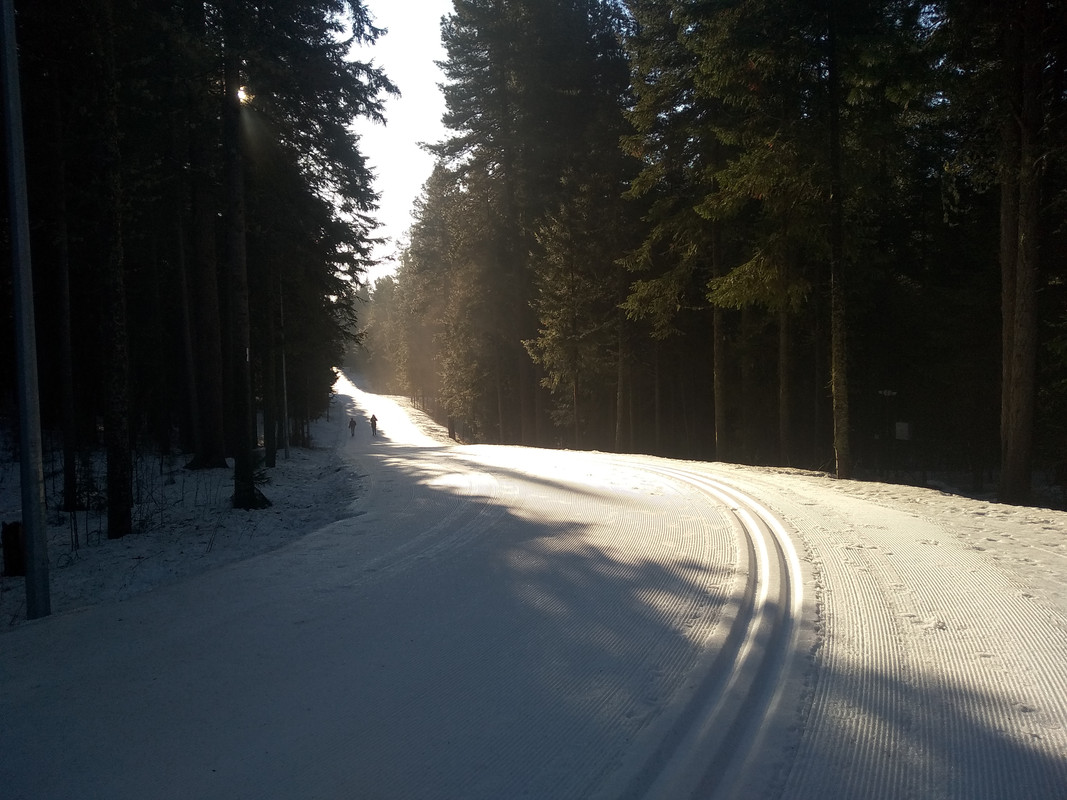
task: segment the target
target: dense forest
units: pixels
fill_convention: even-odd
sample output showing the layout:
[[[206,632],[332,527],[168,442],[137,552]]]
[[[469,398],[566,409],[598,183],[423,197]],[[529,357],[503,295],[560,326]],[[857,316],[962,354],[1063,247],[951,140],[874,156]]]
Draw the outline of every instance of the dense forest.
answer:
[[[1035,470],[1062,484],[1067,466],[1067,181],[1067,6],[1044,0],[790,0],[458,0],[442,22],[447,138],[431,146],[437,162],[424,187],[397,274],[375,283],[365,317],[364,367],[380,387],[420,398],[465,440],[613,450],[830,470],[841,476],[913,476],[951,469],[1010,503],[1030,500]]]
[[[365,292],[359,281],[373,261],[377,194],[351,123],[359,117],[382,120],[383,101],[397,90],[372,59],[379,30],[359,0],[89,0],[16,4],[42,423],[62,449],[63,509],[106,501],[108,536],[130,533],[134,453],[184,452],[189,468],[233,468],[236,507],[264,506],[254,473],[287,444],[306,442],[308,422],[326,410],[334,367],[353,351],[378,389],[417,396],[464,440],[603,449],[831,470],[844,477],[962,471],[1009,503],[1030,501],[1034,471],[1062,484],[1067,467],[1067,153],[1067,14],[1061,4],[1037,0],[852,1],[836,0],[458,0],[442,22],[447,138],[429,145],[435,156],[397,272]],[[0,281],[4,429],[17,427],[14,272],[8,267]],[[6,224],[0,243],[9,266],[14,234]]]
[[[270,503],[256,485],[256,470],[274,465],[278,448],[307,441],[307,423],[325,411],[336,366],[357,336],[356,297],[361,276],[371,261],[378,195],[351,123],[359,117],[381,120],[384,99],[397,90],[372,60],[373,44],[381,34],[359,0],[88,0],[18,3],[16,25],[37,334],[41,420],[62,444],[64,510],[106,501],[109,538],[131,532],[131,464],[137,452],[186,453],[191,468],[234,468],[234,506],[253,509]],[[12,270],[4,270],[0,290],[5,319],[0,369],[6,389],[0,407],[9,431],[17,426]],[[2,244],[9,265],[13,238],[6,224]],[[106,452],[106,478],[93,458]]]

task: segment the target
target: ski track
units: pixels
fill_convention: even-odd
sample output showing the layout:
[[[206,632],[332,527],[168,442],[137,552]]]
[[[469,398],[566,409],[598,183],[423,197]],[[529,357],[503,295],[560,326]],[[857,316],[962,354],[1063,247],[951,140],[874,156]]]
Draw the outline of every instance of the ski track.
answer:
[[[548,534],[509,552],[508,561],[515,574],[532,576],[519,582],[517,595],[523,605],[563,622],[539,628],[536,651],[552,651],[554,640],[581,639],[608,653],[625,652],[611,677],[585,670],[603,665],[603,659],[572,659],[548,666],[543,691],[550,697],[567,701],[573,709],[567,722],[557,729],[551,705],[524,709],[523,718],[531,729],[556,729],[551,741],[542,742],[538,760],[547,767],[532,775],[522,769],[491,787],[472,784],[457,786],[467,796],[587,797],[604,777],[605,765],[617,765],[631,736],[660,717],[676,690],[677,678],[689,672],[715,619],[708,609],[708,579],[722,585],[725,573],[708,570],[716,537],[708,535],[708,514],[715,521],[719,511],[712,508],[676,513],[675,488],[664,488],[671,499],[659,508],[646,502],[618,503],[626,473],[601,475],[602,466],[593,461],[587,482],[573,489],[552,486],[554,458],[535,457],[549,468],[543,471],[530,461],[534,454],[485,449],[477,453],[479,465],[488,457],[511,459],[520,453],[527,476],[498,482],[514,482],[507,503],[516,515],[548,524]],[[630,608],[604,608],[597,584],[628,588]],[[523,764],[522,737],[500,756],[499,766],[506,775],[508,762]],[[657,581],[641,581],[650,564],[674,563],[673,575]],[[560,574],[566,586],[549,592],[538,575],[546,569]],[[649,521],[663,522],[653,528],[659,541],[650,541]],[[670,553],[669,563],[653,557],[657,550]],[[577,556],[582,567],[566,567]]]
[[[369,603],[368,614],[390,616],[411,641],[402,650],[430,659],[422,669],[400,668],[396,637],[378,627],[368,638],[368,663],[383,662],[384,669],[354,676],[355,683],[377,686],[359,701],[364,722],[379,735],[352,743],[360,788],[370,797],[586,798],[633,756],[633,743],[654,739],[686,710],[724,607],[743,581],[736,571],[737,536],[721,505],[694,488],[609,463],[599,455],[491,447],[410,448],[383,441],[362,458],[377,462],[368,474],[355,532],[367,540],[363,572],[349,583]],[[406,531],[399,543],[379,542],[378,523]],[[412,597],[398,596],[407,572],[421,583]],[[419,719],[417,735],[404,737],[401,724]]]
[[[777,475],[773,482],[746,475],[744,485],[772,504],[799,529],[815,566],[821,625],[817,680],[811,710],[792,771],[781,791],[785,798],[919,798],[1062,798],[1067,796],[1067,685],[1067,651],[1061,615],[1034,598],[982,552],[949,538],[936,525],[913,515],[843,496],[833,508],[818,507],[805,500],[802,484]]]
[[[730,611],[724,615],[716,641],[709,646],[704,663],[690,670],[696,691],[687,698],[683,712],[675,715],[670,730],[656,732],[657,740],[644,746],[650,755],[638,760],[641,770],[625,770],[600,793],[606,797],[731,797],[748,778],[752,764],[748,757],[766,737],[768,722],[777,715],[785,683],[784,675],[793,660],[798,638],[797,622],[802,602],[799,565],[784,527],[754,500],[707,476],[669,462],[638,461],[618,456],[616,462],[671,481],[722,507],[731,521],[740,557],[736,572],[744,577],[744,591],[734,590]]]
[[[1054,566],[1041,565],[1046,595],[1026,586],[1019,570],[918,514],[841,492],[830,506],[814,504],[805,490],[812,476],[705,464],[511,447],[451,446],[420,433],[400,407],[340,380],[346,413],[361,419],[355,447],[341,418],[334,447],[361,485],[347,516],[282,548],[117,605],[104,605],[29,625],[4,639],[0,776],[14,797],[346,797],[444,800],[654,797],[664,782],[688,797],[982,800],[1067,798],[1067,629]],[[723,484],[755,500],[752,513],[790,539],[801,559],[781,579],[797,586],[769,604],[797,602],[784,629],[753,628],[757,649],[784,635],[788,650],[736,680],[762,697],[726,699],[753,717],[716,732],[719,687],[729,672],[717,657],[749,622],[742,612],[758,558],[744,498],[715,490]],[[721,786],[702,764],[722,766],[723,736],[741,742]],[[60,752],[53,771],[33,776],[12,764],[48,763],[50,747]],[[382,434],[372,441],[365,421],[373,408]],[[78,671],[54,663],[56,651]],[[1048,557],[1063,557],[1049,538]]]

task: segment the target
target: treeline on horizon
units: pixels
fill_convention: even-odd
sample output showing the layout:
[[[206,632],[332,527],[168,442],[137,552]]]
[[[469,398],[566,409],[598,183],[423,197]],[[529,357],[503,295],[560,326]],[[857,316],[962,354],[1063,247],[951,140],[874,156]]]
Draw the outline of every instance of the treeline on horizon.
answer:
[[[1035,0],[944,0],[940,2],[849,0],[458,0],[442,22],[447,136],[430,149],[436,155],[397,274],[376,282],[367,312],[362,366],[380,387],[424,399],[467,440],[600,449],[834,470],[841,477],[943,469],[972,474],[975,490],[994,476],[1003,502],[1029,501],[1032,470],[1067,470],[1067,264],[1064,259],[1067,20],[1062,4]]]
[[[287,441],[307,443],[308,423],[326,409],[336,367],[357,335],[357,283],[371,259],[378,196],[351,124],[359,117],[381,120],[384,98],[397,90],[371,59],[379,31],[359,0],[87,0],[16,3],[42,425],[61,434],[64,511],[107,500],[107,536],[117,538],[132,531],[132,463],[135,452],[185,453],[191,468],[220,468],[233,458],[235,506],[248,509],[270,504],[256,485],[256,447],[262,443],[267,468]],[[0,408],[11,430],[17,426],[12,271],[5,267],[0,289],[4,318],[0,367],[6,388]],[[94,474],[92,453],[106,450],[106,479]],[[10,225],[4,224],[5,266],[11,263]]]

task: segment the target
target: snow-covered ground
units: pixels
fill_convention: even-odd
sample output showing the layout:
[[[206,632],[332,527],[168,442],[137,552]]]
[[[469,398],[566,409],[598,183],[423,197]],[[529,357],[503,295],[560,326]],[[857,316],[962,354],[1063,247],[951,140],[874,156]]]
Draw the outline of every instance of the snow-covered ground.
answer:
[[[267,481],[259,485],[272,504],[267,510],[245,511],[231,509],[232,470],[189,471],[182,468],[189,456],[146,457],[137,462],[135,524],[137,534],[114,542],[106,538],[105,516],[100,511],[71,515],[56,511],[61,497],[62,479],[57,461],[46,465],[52,610],[56,614],[102,602],[125,599],[179,579],[277,548],[351,514],[361,490],[361,480],[338,449],[356,444],[338,438],[348,421],[355,387],[343,377],[329,418],[312,422],[312,449],[293,447],[287,460],[279,451],[276,469],[259,471]],[[449,442],[446,434],[423,413],[397,397],[373,406],[385,426],[412,442]],[[0,577],[0,632],[25,622],[25,590],[22,578]],[[18,463],[0,464],[0,520],[11,521],[21,519]],[[371,438],[368,418],[373,411],[352,413],[358,421],[357,436],[361,446]],[[103,467],[99,465],[98,484],[104,484]]]
[[[843,481],[807,472],[515,448],[454,446],[435,424],[401,400],[366,394],[340,375],[330,419],[314,424],[314,449],[293,449],[262,486],[273,507],[248,513],[229,509],[229,472],[184,472],[180,461],[156,463],[138,514],[140,534],[109,542],[93,519],[76,518],[79,547],[72,549],[72,519],[49,512],[53,617],[26,623],[22,579],[0,581],[0,793],[4,797],[203,797],[532,798],[645,796],[690,726],[744,584],[743,549],[728,507],[666,473],[667,467],[728,482],[758,499],[784,521],[802,562],[803,611],[789,686],[744,792],[789,797],[1067,797],[1067,513],[1010,507],[912,487]],[[0,509],[5,520],[18,518],[17,493],[2,490]],[[369,415],[378,417],[379,436],[371,437]]]

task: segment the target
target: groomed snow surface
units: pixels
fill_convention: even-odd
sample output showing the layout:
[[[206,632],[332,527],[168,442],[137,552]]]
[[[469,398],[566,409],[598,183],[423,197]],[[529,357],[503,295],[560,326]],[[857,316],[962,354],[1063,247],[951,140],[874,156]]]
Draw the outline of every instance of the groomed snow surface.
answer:
[[[79,547],[73,550],[71,517],[49,512],[53,616],[26,623],[22,579],[0,580],[0,798],[445,798],[452,799],[680,797],[885,798],[1065,798],[1067,788],[1067,513],[993,504],[905,486],[839,481],[814,473],[578,452],[457,445],[405,401],[365,393],[339,374],[330,419],[315,423],[313,449],[293,449],[262,486],[273,507],[252,513],[229,509],[229,471],[186,472],[178,459],[147,465],[136,535],[109,542],[93,518],[75,517]],[[17,471],[3,483],[3,520],[18,519]]]

